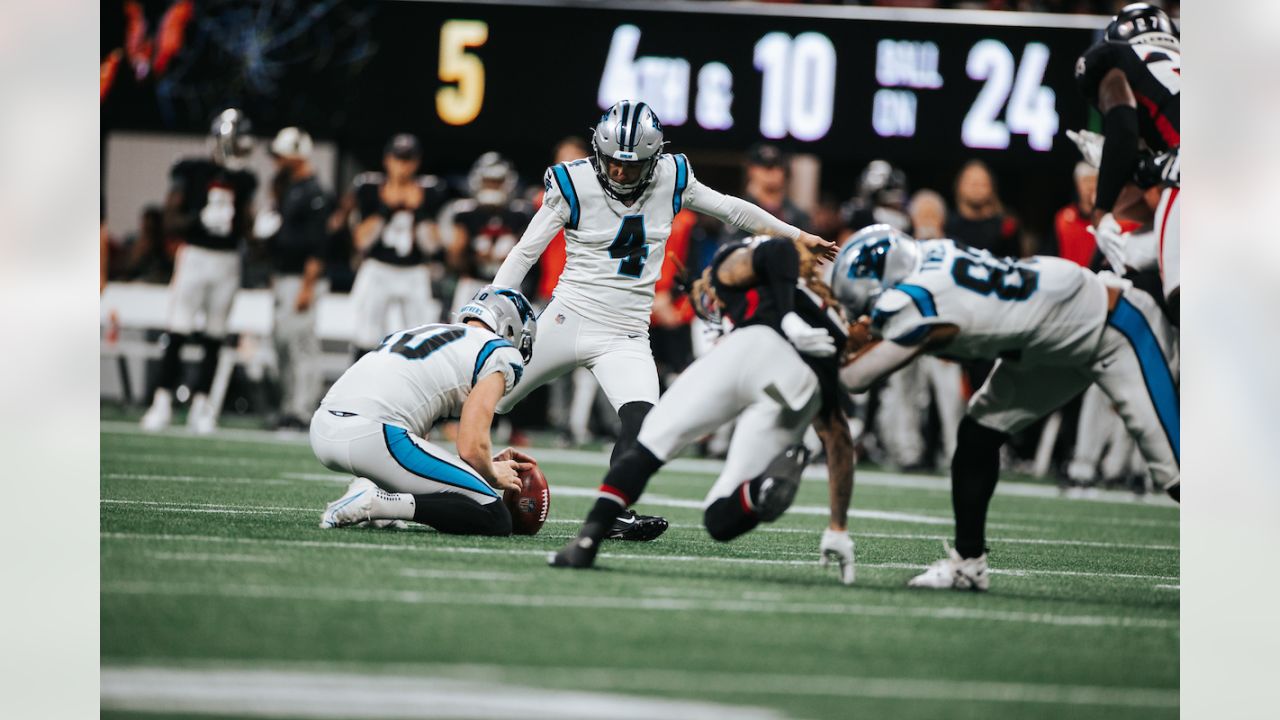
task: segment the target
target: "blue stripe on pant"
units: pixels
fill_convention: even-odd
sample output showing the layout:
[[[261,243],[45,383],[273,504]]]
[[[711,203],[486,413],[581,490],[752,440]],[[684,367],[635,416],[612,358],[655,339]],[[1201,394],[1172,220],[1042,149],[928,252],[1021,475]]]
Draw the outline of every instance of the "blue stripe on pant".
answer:
[[[383,433],[387,448],[391,455],[402,468],[421,477],[448,485],[498,498],[498,493],[482,479],[442,459],[435,457],[414,442],[406,429],[390,425],[383,424]]]
[[[1134,348],[1147,389],[1160,422],[1171,445],[1175,459],[1180,462],[1180,423],[1178,390],[1158,339],[1140,310],[1121,296],[1107,323],[1122,333]]]

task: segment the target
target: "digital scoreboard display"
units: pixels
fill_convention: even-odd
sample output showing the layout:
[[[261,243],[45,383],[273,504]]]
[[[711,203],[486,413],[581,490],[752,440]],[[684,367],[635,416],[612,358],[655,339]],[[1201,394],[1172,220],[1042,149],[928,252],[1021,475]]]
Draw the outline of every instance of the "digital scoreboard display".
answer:
[[[375,24],[380,47],[353,96],[361,115],[350,120],[361,127],[387,123],[388,117],[463,139],[543,138],[548,144],[569,133],[582,133],[599,111],[621,98],[643,98],[683,147],[740,149],[760,140],[773,140],[794,151],[811,152],[836,162],[876,154],[908,159],[952,149],[992,151],[1030,158],[1073,149],[1063,133],[1087,122],[1087,106],[1074,87],[1075,58],[1093,42],[1105,19],[1069,17],[1062,20],[1079,27],[1009,26],[874,19],[832,11],[802,16],[734,8],[735,14],[711,10],[716,4],[684,4],[691,12],[635,6],[535,6],[406,2],[382,5]],[[988,17],[992,14],[957,13],[956,18]]]

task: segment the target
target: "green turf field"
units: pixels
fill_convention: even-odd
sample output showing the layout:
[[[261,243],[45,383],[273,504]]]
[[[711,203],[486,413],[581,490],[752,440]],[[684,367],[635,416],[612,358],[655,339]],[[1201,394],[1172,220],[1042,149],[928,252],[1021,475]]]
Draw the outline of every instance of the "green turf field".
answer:
[[[858,584],[844,588],[815,562],[825,517],[826,483],[806,481],[790,514],[730,544],[716,543],[700,527],[699,502],[713,479],[707,463],[686,460],[656,477],[637,509],[669,517],[674,527],[657,542],[608,544],[593,572],[548,569],[544,557],[574,533],[603,472],[604,454],[534,450],[554,490],[550,520],[539,536],[499,539],[444,536],[431,531],[321,530],[316,525],[325,503],[341,494],[347,481],[316,463],[303,437],[230,429],[209,440],[176,430],[158,437],[138,434],[129,423],[104,421],[101,439],[101,640],[103,718],[209,717],[710,718],[1173,718],[1178,708],[1178,510],[1164,502],[1060,500],[1045,487],[1011,483],[997,491],[989,523],[993,589],[987,594],[907,590],[905,580],[940,555],[952,528],[946,480],[863,472],[850,525],[858,545]]]

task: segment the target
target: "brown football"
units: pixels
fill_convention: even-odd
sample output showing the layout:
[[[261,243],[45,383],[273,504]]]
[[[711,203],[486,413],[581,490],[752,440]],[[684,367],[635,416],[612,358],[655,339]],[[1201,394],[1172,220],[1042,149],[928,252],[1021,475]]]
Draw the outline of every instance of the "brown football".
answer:
[[[547,481],[542,472],[536,467],[519,474],[524,488],[519,492],[512,490],[504,491],[503,500],[509,510],[512,517],[513,535],[535,535],[540,531],[548,516],[550,504],[550,493]]]

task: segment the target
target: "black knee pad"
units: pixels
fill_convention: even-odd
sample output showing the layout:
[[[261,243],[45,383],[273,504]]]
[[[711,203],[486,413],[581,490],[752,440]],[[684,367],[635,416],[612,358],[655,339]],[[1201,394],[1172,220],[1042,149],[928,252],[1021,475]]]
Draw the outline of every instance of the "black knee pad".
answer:
[[[502,499],[483,507],[492,519],[492,521],[482,534],[496,536],[510,536],[513,531],[512,518],[509,510]]]

